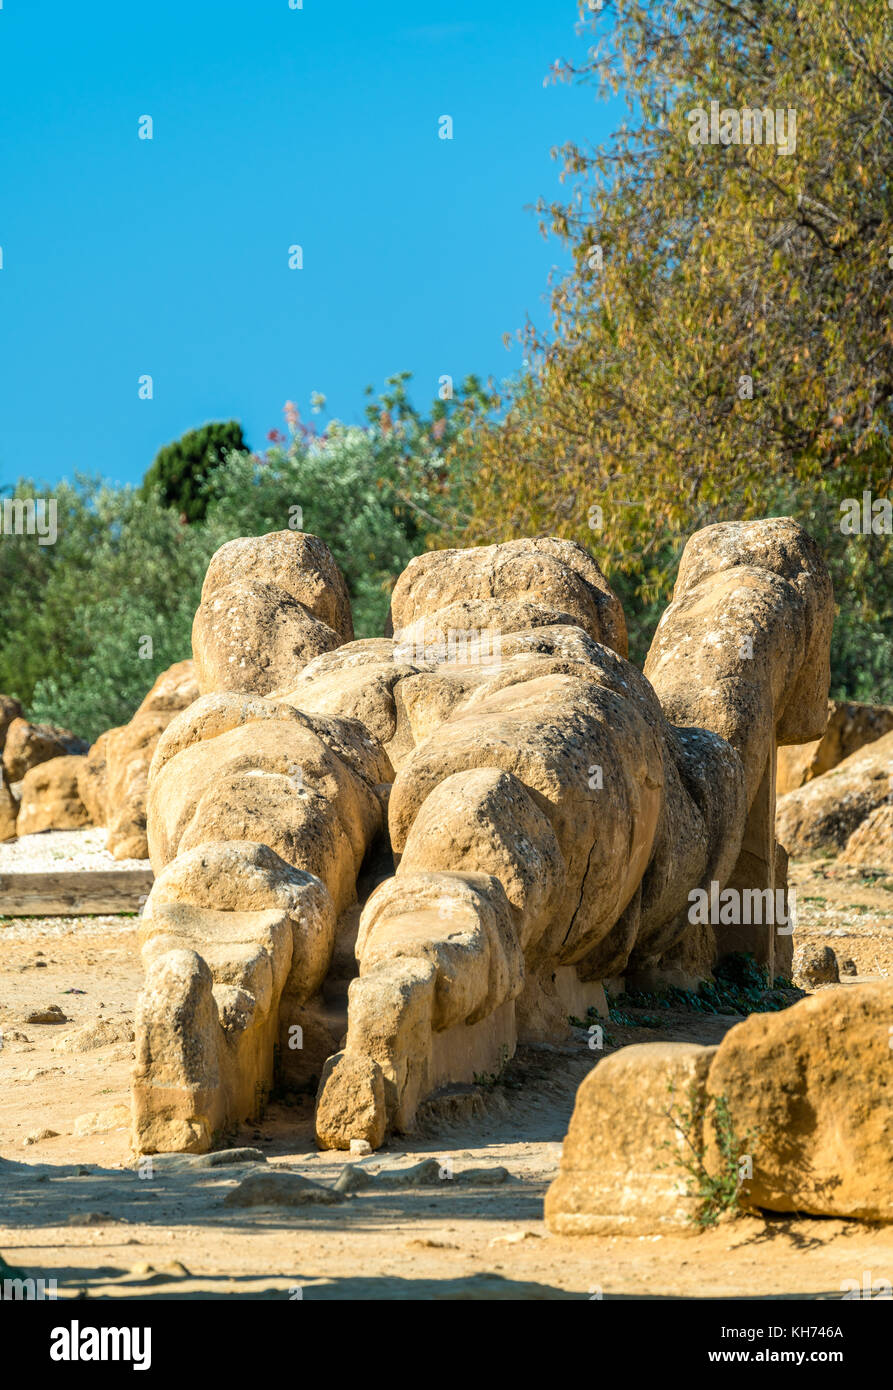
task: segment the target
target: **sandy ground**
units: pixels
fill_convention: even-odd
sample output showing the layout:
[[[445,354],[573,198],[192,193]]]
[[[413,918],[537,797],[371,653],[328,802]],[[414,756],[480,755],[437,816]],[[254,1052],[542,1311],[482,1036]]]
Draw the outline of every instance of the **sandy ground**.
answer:
[[[577,1086],[594,1061],[583,1029],[563,1048],[523,1048],[496,1085],[467,1091],[429,1113],[419,1134],[361,1161],[373,1171],[434,1156],[451,1175],[432,1186],[356,1193],[337,1205],[239,1210],[224,1205],[225,1196],[250,1169],[236,1166],[172,1171],[162,1160],[142,1176],[129,1149],[127,1110],[133,1012],[141,979],[134,918],[0,919],[0,1253],[9,1264],[40,1278],[57,1277],[59,1296],[381,1299],[618,1298],[840,1298],[843,1280],[893,1280],[893,1230],[828,1220],[736,1218],[707,1232],[643,1238],[558,1238],[542,1224],[542,1196],[555,1173]],[[793,868],[800,910],[796,939],[826,942],[868,978],[893,969],[893,879],[838,871],[827,862]],[[331,1185],[350,1157],[315,1152],[310,1111],[272,1104],[261,1124],[231,1140],[259,1150],[267,1163]],[[609,1025],[610,1048],[668,1037],[716,1042],[735,1018],[668,1011],[659,1028]],[[67,1022],[29,1023],[31,1011],[60,1008]],[[463,1179],[467,1169],[485,1169],[485,1181]]]

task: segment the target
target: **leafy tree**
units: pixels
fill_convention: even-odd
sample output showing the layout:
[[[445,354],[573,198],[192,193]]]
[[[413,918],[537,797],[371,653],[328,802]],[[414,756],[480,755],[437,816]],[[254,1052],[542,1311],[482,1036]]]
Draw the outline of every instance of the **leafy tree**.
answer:
[[[890,534],[841,534],[843,499],[890,496],[893,375],[893,183],[889,177],[893,106],[890,11],[862,0],[791,4],[786,0],[617,0],[593,15],[581,4],[591,45],[579,64],[556,65],[556,79],[594,84],[600,96],[623,90],[630,116],[604,148],[570,144],[557,153],[570,191],[565,201],[539,205],[544,227],[560,236],[572,255],[573,269],[553,286],[549,324],[528,323],[522,335],[532,369],[502,392],[499,418],[479,408],[471,413],[460,442],[480,463],[469,479],[470,521],[453,532],[467,542],[548,531],[587,542],[611,569],[633,576],[640,605],[653,615],[655,599],[667,595],[683,540],[695,529],[718,520],[791,512],[820,533],[830,556],[846,633],[835,653],[835,686],[893,699],[885,664],[893,647],[893,558]],[[691,143],[712,101],[720,108],[784,110],[786,145]],[[647,632],[633,632],[641,656]]]
[[[263,454],[232,453],[209,482],[206,529],[220,543],[233,536],[288,528],[309,531],[325,540],[342,569],[350,592],[356,636],[381,635],[393,582],[414,555],[425,549],[428,535],[437,536],[452,501],[451,480],[444,461],[444,451],[455,443],[459,417],[452,401],[435,401],[429,417],[414,409],[407,392],[409,372],[389,378],[384,391],[368,403],[366,428],[331,422],[322,436],[302,423],[293,403],[286,405],[287,434],[277,434],[271,447]],[[462,401],[484,399],[480,383],[469,377]]]
[[[208,561],[218,547],[231,538],[293,527],[317,533],[329,544],[345,574],[352,600],[357,635],[380,635],[394,579],[440,525],[450,494],[443,450],[455,441],[457,415],[451,402],[436,402],[427,418],[413,408],[407,394],[408,373],[392,378],[379,398],[370,400],[365,428],[331,423],[321,437],[301,423],[295,406],[287,405],[288,434],[278,432],[266,454],[228,451],[206,481],[199,499],[203,518],[189,526],[150,489],[117,488],[85,476],[51,487],[23,478],[14,490],[17,497],[55,497],[58,537],[53,545],[39,546],[34,535],[3,536],[0,546],[0,591],[4,596],[4,624],[0,631],[0,691],[18,696],[33,717],[64,724],[91,740],[107,728],[127,721],[156,677],[166,666],[191,655],[191,627]]]
[[[175,514],[131,488],[114,488],[97,479],[77,477],[74,483],[49,486],[22,479],[15,489],[17,497],[52,496],[57,500],[57,538],[54,545],[38,546],[33,535],[6,536],[0,546],[0,580],[9,619],[0,633],[0,690],[18,696],[32,717],[60,723],[91,739],[104,729],[127,721],[160,671],[190,654],[191,623],[211,549],[202,529],[183,526]]]
[[[205,490],[209,479],[227,452],[245,448],[241,426],[236,420],[223,423],[209,423],[198,429],[188,431],[179,439],[161,448],[146,475],[143,486],[144,497],[156,493],[163,506],[173,508],[189,522],[199,521],[204,515],[206,506]]]

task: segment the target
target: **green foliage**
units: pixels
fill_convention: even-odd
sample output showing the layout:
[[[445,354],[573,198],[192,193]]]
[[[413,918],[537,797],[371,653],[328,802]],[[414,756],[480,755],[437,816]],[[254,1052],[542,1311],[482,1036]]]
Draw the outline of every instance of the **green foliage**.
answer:
[[[730,953],[714,968],[715,981],[701,981],[697,992],[671,986],[658,992],[626,990],[615,1006],[620,1015],[620,1008],[679,1010],[709,1014],[729,1014],[746,1016],[754,1012],[780,1011],[803,997],[803,992],[793,987],[790,982],[779,976],[770,984],[767,973],[749,953]],[[634,1021],[618,1016],[617,1021]],[[652,1026],[659,1026],[664,1020],[658,1020]],[[641,1027],[641,1018],[636,1021]]]
[[[173,662],[189,655],[191,624],[209,554],[207,538],[180,523],[174,514],[130,488],[115,489],[95,479],[77,477],[74,483],[51,487],[23,480],[16,487],[16,496],[52,495],[57,499],[57,543],[39,547],[32,536],[5,536],[0,547],[0,588],[5,596],[7,622],[0,633],[0,690],[18,697],[34,718],[60,723],[91,739],[104,729],[127,721],[157,675]],[[152,658],[140,657],[147,636],[152,639]]]
[[[603,148],[571,143],[559,151],[568,197],[540,208],[544,230],[558,234],[572,255],[574,268],[554,285],[548,325],[528,324],[522,336],[531,370],[507,386],[497,405],[471,411],[459,445],[479,466],[468,476],[470,523],[457,522],[454,535],[463,543],[547,532],[590,545],[618,587],[635,591],[632,652],[640,660],[656,614],[647,607],[669,595],[682,543],[693,531],[712,522],[790,513],[816,534],[830,560],[841,617],[834,645],[833,691],[867,699],[893,699],[893,536],[840,534],[841,504],[846,498],[890,497],[891,476],[893,182],[888,178],[893,86],[887,8],[857,0],[792,6],[783,0],[615,0],[609,14],[583,12],[591,44],[579,65],[556,65],[556,79],[593,84],[602,96],[623,90],[630,118]],[[786,156],[770,145],[692,145],[690,112],[716,100],[722,108],[792,108],[797,112],[796,149]]]
[[[154,487],[118,488],[85,476],[51,487],[26,478],[17,483],[15,497],[53,497],[58,507],[56,544],[40,546],[33,535],[5,535],[0,544],[0,591],[4,596],[4,624],[0,632],[0,691],[18,697],[32,717],[63,724],[91,740],[107,728],[127,722],[160,671],[191,654],[191,627],[208,561],[218,547],[231,538],[289,528],[312,531],[328,543],[344,572],[351,595],[357,636],[381,634],[393,581],[437,527],[450,489],[442,451],[455,437],[452,402],[436,402],[428,418],[415,411],[407,396],[408,373],[392,378],[379,400],[370,402],[367,428],[330,424],[322,438],[300,424],[296,408],[286,406],[289,429],[262,455],[232,449],[217,462],[197,499],[201,519],[188,526]]]
[[[146,475],[143,484],[143,496],[156,495],[163,506],[172,508],[189,523],[204,518],[207,504],[206,489],[208,481],[227,453],[245,448],[241,425],[236,421],[209,423],[197,429],[188,431],[179,439],[161,448]]]
[[[723,1095],[714,1098],[711,1114],[719,1160],[717,1171],[709,1171],[705,1165],[705,1147],[703,1143],[704,1102],[696,1087],[691,1085],[685,1106],[672,1101],[664,1113],[673,1125],[677,1138],[676,1147],[668,1139],[662,1146],[674,1153],[676,1163],[688,1174],[687,1192],[698,1200],[691,1217],[692,1222],[704,1228],[714,1225],[726,1213],[740,1210],[740,1185],[739,1161],[745,1150],[751,1147],[755,1136],[752,1130],[740,1139],[736,1134],[727,1098]],[[675,1094],[672,1083],[667,1087],[671,1097]]]
[[[407,394],[408,372],[389,378],[385,392],[367,407],[368,427],[345,426],[334,420],[319,439],[301,423],[294,405],[286,408],[289,436],[280,436],[264,454],[231,453],[208,483],[206,528],[218,544],[235,535],[258,534],[290,527],[319,535],[331,549],[344,574],[351,597],[356,636],[381,636],[393,583],[412,557],[426,548],[426,537],[439,531],[445,499],[450,495],[450,482],[444,462],[444,450],[455,437],[452,402],[436,402],[429,417],[424,417],[412,407]]]

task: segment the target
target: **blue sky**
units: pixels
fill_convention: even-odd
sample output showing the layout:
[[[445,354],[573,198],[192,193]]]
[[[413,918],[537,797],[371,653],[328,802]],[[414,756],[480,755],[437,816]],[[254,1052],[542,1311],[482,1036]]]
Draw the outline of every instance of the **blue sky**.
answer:
[[[575,0],[455,0],[437,6],[418,0],[306,0],[298,11],[285,0],[96,0],[1,0],[0,43],[0,485],[23,473],[53,482],[78,470],[101,473],[115,482],[138,482],[161,444],[210,419],[240,418],[250,445],[260,447],[290,398],[307,418],[311,391],[324,392],[330,416],[361,422],[365,388],[402,369],[414,372],[413,398],[426,405],[443,373],[505,376],[521,359],[501,343],[529,314],[544,320],[548,269],[563,260],[560,246],[543,240],[528,205],[560,188],[550,148],[569,139],[602,141],[619,120],[619,107],[597,103],[592,89],[542,84],[554,59],[582,55]],[[304,270],[288,269],[288,247],[303,247]],[[438,139],[438,117],[453,117],[453,141]],[[154,399],[139,400],[138,379],[153,377]],[[138,120],[152,116],[153,140],[138,140]]]

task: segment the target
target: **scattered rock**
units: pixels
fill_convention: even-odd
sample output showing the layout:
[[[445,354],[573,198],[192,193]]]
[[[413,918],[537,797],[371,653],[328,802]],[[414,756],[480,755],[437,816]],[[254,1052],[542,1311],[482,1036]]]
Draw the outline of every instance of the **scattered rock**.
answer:
[[[853,836],[852,863],[863,862],[859,854],[882,855],[881,866],[890,862],[893,846],[889,836],[884,842],[884,826],[891,824],[882,813],[865,834],[865,844],[854,833],[889,799],[893,766],[893,735],[892,731],[852,754],[832,769],[779,799],[776,818],[776,835],[791,856],[807,857],[822,853],[835,855],[848,850],[848,843]]]
[[[28,1134],[22,1142],[23,1146],[29,1146],[51,1138],[58,1137],[58,1132],[49,1128],[44,1128]]]
[[[74,1121],[73,1132],[76,1137],[84,1137],[95,1134],[103,1133],[124,1127],[129,1127],[131,1119],[131,1113],[128,1105],[118,1104],[104,1110],[83,1114]]]
[[[890,1020],[893,1015],[893,983],[885,980],[814,994],[777,1013],[755,1013],[729,1030],[718,1048],[666,1043],[628,1046],[601,1061],[579,1087],[559,1173],[546,1194],[546,1224],[557,1234],[658,1234],[676,1224],[693,1230],[699,1207],[682,1160],[683,1150],[700,1154],[707,1173],[716,1176],[729,1172],[727,1124],[731,1124],[735,1154],[748,1153],[753,1175],[742,1180],[738,1200],[748,1209],[893,1223],[893,1107],[890,1103]]]
[[[16,829],[19,837],[49,830],[69,830],[82,828],[90,823],[89,813],[80,796],[78,789],[78,774],[83,758],[73,755],[64,755],[40,762],[25,774],[21,789],[21,800]]]
[[[893,869],[893,802],[888,800],[875,808],[851,834],[838,861],[838,865]],[[891,792],[893,792],[893,761],[891,763]]]
[[[367,1139],[359,1139],[355,1138],[350,1140],[350,1153],[360,1156],[371,1154],[373,1152],[372,1147]]]
[[[706,1089],[710,1098],[725,1097],[738,1136],[753,1133],[753,1176],[742,1184],[742,1198],[751,1206],[767,1210],[888,1222],[893,1221],[893,1106],[891,1100],[893,981],[859,983],[813,995],[780,1012],[753,1014],[726,1034],[710,1069]],[[707,1166],[718,1163],[714,1143],[706,1153]]]
[[[150,1158],[154,1169],[163,1172],[198,1171],[211,1170],[231,1166],[254,1164],[267,1164],[266,1155],[259,1149],[251,1147],[240,1147],[223,1150],[216,1150],[201,1154],[179,1153],[160,1153],[140,1157],[134,1166],[138,1166]]]
[[[18,716],[8,726],[3,753],[3,765],[7,780],[11,783],[21,782],[31,768],[59,757],[86,754],[88,745],[69,731],[48,725],[33,724]]]
[[[129,1224],[128,1219],[122,1216],[117,1216],[97,1211],[88,1211],[70,1214],[66,1220],[66,1225],[76,1227],[95,1226],[113,1224]]]
[[[794,979],[810,986],[825,984],[839,983],[839,970],[836,956],[831,946],[808,943],[797,948],[794,957]]]
[[[686,1192],[686,1173],[672,1159],[679,1150],[679,1133],[669,1112],[674,1104],[685,1108],[691,1088],[703,1089],[716,1049],[678,1042],[660,1042],[627,1046],[601,1060],[580,1085],[563,1150],[559,1175],[548,1188],[545,1200],[545,1217],[548,1228],[557,1235],[644,1235],[670,1230],[677,1234],[689,1228],[698,1203]],[[697,1149],[701,1143],[700,1124],[694,1124],[688,1138]]]
[[[56,1044],[53,1050],[59,1053],[81,1053],[100,1049],[121,1042],[132,1042],[134,1038],[134,1026],[130,1019],[122,1020],[102,1020],[85,1024],[69,1033]]]
[[[23,713],[22,707],[19,701],[13,697],[0,694],[0,754],[4,750],[8,728],[15,719],[22,717]]]
[[[29,1024],[63,1024],[71,1021],[56,1004],[46,1008],[33,1011],[27,1016],[25,1022]]]
[[[542,1233],[529,1230],[525,1230],[496,1237],[490,1240],[489,1245],[492,1246],[502,1244],[512,1245],[521,1243],[525,1241],[542,1239]]]
[[[848,976],[854,976],[858,974],[856,962],[851,958],[846,958],[840,965],[840,974]]]
[[[19,798],[14,795],[1,768],[0,769],[0,842],[16,839],[16,825],[20,803]]]
[[[786,746],[778,748],[776,790],[779,797],[830,771],[865,746],[893,730],[893,706],[829,700],[828,723],[820,739],[804,744]]]
[[[224,1206],[231,1207],[326,1205],[335,1204],[344,1200],[342,1193],[307,1179],[296,1173],[270,1171],[250,1173],[224,1197]]]

